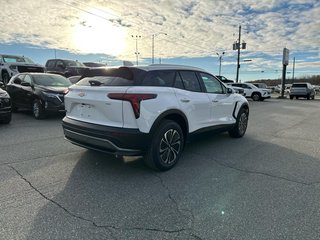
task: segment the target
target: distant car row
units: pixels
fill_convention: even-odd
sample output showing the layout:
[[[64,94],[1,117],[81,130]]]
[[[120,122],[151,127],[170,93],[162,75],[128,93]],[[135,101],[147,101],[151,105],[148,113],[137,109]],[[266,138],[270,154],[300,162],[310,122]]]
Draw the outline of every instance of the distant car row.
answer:
[[[49,59],[46,63],[45,67],[35,63],[30,59],[26,57],[22,56],[10,55],[0,54],[0,80],[6,85],[9,81],[11,77],[19,73],[30,72],[39,72],[43,73],[45,72],[59,74],[68,77],[76,75],[82,75],[88,68],[95,67],[105,67],[107,64],[87,62],[83,63],[77,61],[61,59]]]

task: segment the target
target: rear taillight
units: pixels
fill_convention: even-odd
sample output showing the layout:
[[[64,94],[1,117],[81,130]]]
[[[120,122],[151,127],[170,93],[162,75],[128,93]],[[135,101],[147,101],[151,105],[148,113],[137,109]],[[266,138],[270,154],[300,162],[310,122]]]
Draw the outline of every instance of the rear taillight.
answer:
[[[140,114],[140,102],[146,100],[153,99],[157,97],[157,94],[153,94],[137,93],[109,93],[108,96],[111,99],[127,101],[129,101],[131,104],[136,118],[139,118]]]

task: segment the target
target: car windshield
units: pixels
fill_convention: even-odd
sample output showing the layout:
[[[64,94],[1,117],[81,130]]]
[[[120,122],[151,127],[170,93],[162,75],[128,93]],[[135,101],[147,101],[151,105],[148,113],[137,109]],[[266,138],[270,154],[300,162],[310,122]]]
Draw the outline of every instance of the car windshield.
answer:
[[[34,83],[37,85],[47,86],[58,87],[67,87],[71,85],[71,83],[69,80],[62,76],[58,75],[52,75],[42,74],[40,75],[33,75]]]
[[[293,84],[292,87],[294,88],[295,87],[306,88],[307,86],[307,84]]]
[[[35,63],[32,60],[26,57],[10,56],[4,56],[3,59],[4,62],[9,63],[32,63],[30,64]]]
[[[71,67],[85,67],[85,65],[80,62],[76,61],[66,60],[64,61],[66,65],[66,66]]]

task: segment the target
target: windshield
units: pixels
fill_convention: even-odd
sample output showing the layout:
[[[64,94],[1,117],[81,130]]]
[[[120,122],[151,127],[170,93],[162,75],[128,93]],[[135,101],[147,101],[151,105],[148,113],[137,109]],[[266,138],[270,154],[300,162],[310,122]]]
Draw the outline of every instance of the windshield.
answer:
[[[21,63],[19,62],[26,63],[32,63],[30,64],[35,63],[30,59],[25,57],[11,56],[4,56],[3,59],[4,62],[11,63]]]
[[[39,85],[45,86],[60,87],[67,87],[71,85],[71,83],[69,80],[62,76],[58,75],[47,75],[43,74],[45,75],[33,75],[34,83],[34,84]]]
[[[80,62],[76,61],[66,60],[64,61],[66,65],[66,66],[71,67],[69,66],[74,67],[85,67],[85,65]]]
[[[295,87],[300,88],[298,87],[302,88],[306,88],[307,86],[307,84],[293,84],[292,87],[294,88]]]

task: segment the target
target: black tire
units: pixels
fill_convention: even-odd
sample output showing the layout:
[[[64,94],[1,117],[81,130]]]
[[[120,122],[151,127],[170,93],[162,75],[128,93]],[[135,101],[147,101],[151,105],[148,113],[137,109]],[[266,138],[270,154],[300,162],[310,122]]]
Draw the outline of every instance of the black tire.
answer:
[[[9,124],[11,122],[12,116],[11,114],[7,116],[2,119],[1,122],[5,124]]]
[[[177,163],[182,153],[184,145],[184,137],[183,132],[179,124],[174,121],[168,120],[164,120],[159,126],[154,133],[150,148],[148,150],[144,158],[145,163],[151,168],[160,171],[165,171],[170,169],[174,167]]]
[[[310,100],[310,95],[309,94],[306,96],[307,100]]]
[[[298,95],[297,97],[296,95],[296,99],[299,99]]]
[[[290,96],[291,101],[294,97],[295,96]]]
[[[248,117],[249,115],[248,110],[247,110],[243,108],[239,111],[236,122],[234,126],[230,131],[229,129],[229,135],[234,138],[238,138],[243,137],[246,131],[248,123]]]
[[[17,113],[19,111],[18,107],[13,104],[12,105],[12,112]]]
[[[2,78],[4,85],[7,85],[8,81],[9,83],[10,78],[9,73],[5,71],[2,73]]]
[[[315,99],[315,95],[314,94],[311,98],[313,101]]]
[[[35,119],[43,119],[45,116],[42,104],[40,100],[39,99],[35,99],[33,103],[32,110],[33,115]]]
[[[253,93],[251,97],[253,100],[254,101],[260,101],[261,97],[262,96],[258,93]]]

